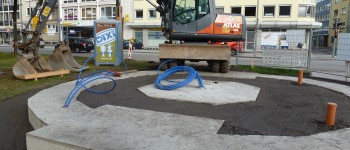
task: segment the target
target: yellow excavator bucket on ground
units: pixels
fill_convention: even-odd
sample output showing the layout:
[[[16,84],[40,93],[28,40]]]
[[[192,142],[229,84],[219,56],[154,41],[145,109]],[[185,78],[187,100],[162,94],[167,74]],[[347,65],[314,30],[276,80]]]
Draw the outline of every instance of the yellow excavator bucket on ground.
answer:
[[[90,67],[84,67],[77,63],[74,59],[70,49],[69,44],[68,42],[61,42],[60,46],[55,49],[53,53],[49,56],[49,60],[48,61],[49,65],[51,66],[53,70],[65,70],[76,71],[85,70],[89,68]]]
[[[69,73],[69,70],[66,70],[54,71],[46,61],[46,60],[39,56],[38,57],[34,57],[34,55],[30,54],[25,54],[20,56],[19,56],[18,60],[14,66],[13,67],[13,72],[15,76],[19,79],[34,79],[51,76],[57,75],[61,75]]]

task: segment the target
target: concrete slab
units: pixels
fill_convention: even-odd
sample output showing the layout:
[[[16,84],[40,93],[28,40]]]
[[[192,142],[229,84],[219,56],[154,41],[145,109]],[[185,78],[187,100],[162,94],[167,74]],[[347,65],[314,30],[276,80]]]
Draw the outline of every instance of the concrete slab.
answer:
[[[160,98],[168,100],[187,101],[197,103],[205,103],[215,105],[220,105],[233,103],[244,102],[255,101],[260,91],[260,88],[253,86],[245,84],[235,82],[213,81],[207,80],[203,80],[205,88],[198,88],[197,80],[193,80],[188,86],[178,89],[170,91],[162,90],[156,88],[154,84],[147,85],[139,88],[138,89],[145,94],[150,97],[156,98]],[[162,85],[169,85],[174,84],[174,82],[162,81]],[[171,81],[180,82],[183,80],[172,80]],[[245,91],[249,91],[249,93]]]
[[[94,109],[89,108],[81,103],[74,100],[68,108],[62,108],[65,98],[73,87],[76,82],[68,82],[42,91],[29,99],[28,104],[29,119],[34,128],[38,130],[27,133],[27,146],[28,150],[54,149],[149,149],[255,149],[348,149],[350,146],[350,128],[302,137],[274,136],[259,136],[219,135],[217,133],[224,120],[218,120],[174,114],[135,109],[115,106],[104,106]],[[326,82],[305,79],[304,83],[316,85],[331,89],[350,95],[350,87]],[[138,72],[124,76],[116,79],[118,80],[140,76],[153,75],[157,72]],[[284,80],[291,80],[296,81],[296,78],[291,77],[260,75],[256,75],[259,77],[266,77]],[[103,80],[92,83],[95,85],[107,82],[107,80]],[[230,73],[233,77],[235,73]],[[247,76],[252,75],[247,72]]]

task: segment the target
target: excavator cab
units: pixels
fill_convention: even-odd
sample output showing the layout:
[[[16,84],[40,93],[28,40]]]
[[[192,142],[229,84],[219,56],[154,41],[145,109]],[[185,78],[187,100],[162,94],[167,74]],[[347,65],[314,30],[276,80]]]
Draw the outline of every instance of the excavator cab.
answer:
[[[159,13],[161,14],[162,18],[162,28],[165,36],[170,40],[178,40],[196,42],[206,42],[211,41],[213,42],[218,41],[222,42],[239,41],[244,41],[246,37],[246,28],[245,17],[240,14],[217,14],[216,11],[215,0],[157,0],[158,6],[149,0],[147,0],[150,4],[154,6]]]

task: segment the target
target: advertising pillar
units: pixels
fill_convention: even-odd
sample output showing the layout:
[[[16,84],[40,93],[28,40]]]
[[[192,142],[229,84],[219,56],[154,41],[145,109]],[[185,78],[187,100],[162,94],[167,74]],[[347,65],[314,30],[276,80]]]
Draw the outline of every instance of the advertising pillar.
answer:
[[[105,65],[111,65],[118,66],[122,61],[122,48],[121,37],[122,39],[121,30],[121,25],[119,21],[111,20],[103,20],[99,21],[95,21],[94,24],[94,37],[95,53],[96,57],[95,60],[95,64],[96,66]]]

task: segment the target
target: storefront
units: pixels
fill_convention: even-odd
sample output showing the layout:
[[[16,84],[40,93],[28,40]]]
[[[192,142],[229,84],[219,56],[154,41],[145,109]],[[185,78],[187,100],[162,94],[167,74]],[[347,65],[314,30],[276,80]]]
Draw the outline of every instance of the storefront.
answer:
[[[66,37],[68,32],[68,36],[77,37],[82,37],[93,38],[93,27],[63,27],[63,35]]]
[[[147,47],[152,48],[158,48],[159,46],[159,44],[165,43],[166,39],[167,40],[163,35],[163,33],[159,30],[161,29],[155,29],[153,30],[148,30],[148,40]]]
[[[134,35],[135,39],[136,39],[142,42],[146,50],[147,49],[154,49],[159,48],[159,44],[165,43],[166,40],[168,40],[164,37],[162,32],[161,29],[156,28],[154,29],[135,29],[134,31]]]

